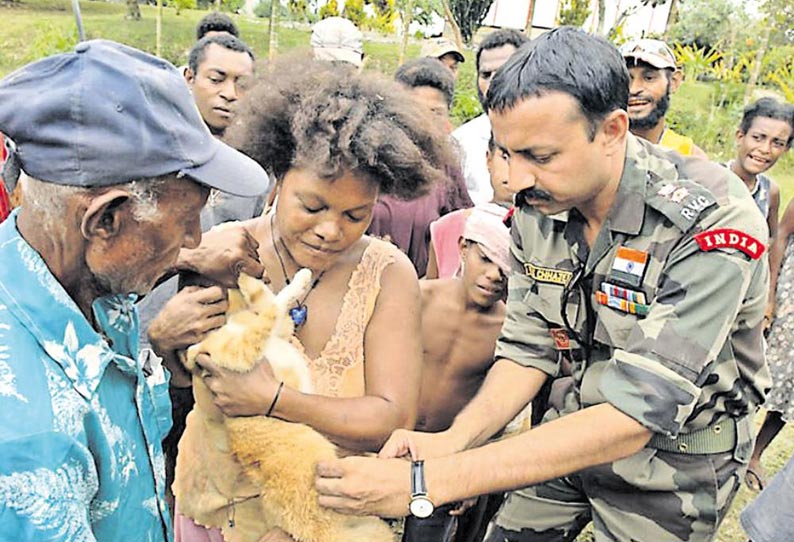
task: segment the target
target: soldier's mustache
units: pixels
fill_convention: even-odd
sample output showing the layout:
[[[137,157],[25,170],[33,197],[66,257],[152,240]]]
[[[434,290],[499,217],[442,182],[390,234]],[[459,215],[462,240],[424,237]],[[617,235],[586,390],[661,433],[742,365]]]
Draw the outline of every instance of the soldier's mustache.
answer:
[[[553,199],[551,195],[547,192],[538,189],[533,187],[533,188],[524,189],[517,194],[516,199],[519,202],[530,200],[537,200],[549,202]]]

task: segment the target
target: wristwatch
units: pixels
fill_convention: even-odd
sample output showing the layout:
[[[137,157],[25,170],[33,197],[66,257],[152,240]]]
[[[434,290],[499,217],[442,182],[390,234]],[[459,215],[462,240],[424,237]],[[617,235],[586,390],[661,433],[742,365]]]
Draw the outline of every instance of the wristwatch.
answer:
[[[411,478],[411,500],[409,506],[410,513],[415,517],[422,519],[429,517],[434,511],[434,505],[428,497],[424,473],[424,460],[412,461]]]

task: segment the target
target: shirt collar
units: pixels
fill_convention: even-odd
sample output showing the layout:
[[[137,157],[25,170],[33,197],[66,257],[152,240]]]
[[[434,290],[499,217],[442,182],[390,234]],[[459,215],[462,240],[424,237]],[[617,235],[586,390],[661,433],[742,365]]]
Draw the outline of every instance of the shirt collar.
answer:
[[[19,210],[15,210],[0,227],[0,290],[0,298],[7,302],[7,307],[34,337],[48,355],[60,365],[76,390],[88,400],[93,395],[109,362],[114,361],[123,372],[137,373],[137,314],[134,305],[134,296],[116,295],[96,299],[92,306],[100,333],[93,329],[74,301],[54,277],[41,257],[21,236],[16,225]]]
[[[649,159],[650,155],[644,143],[630,133],[627,136],[626,154],[623,171],[616,196],[611,209],[608,223],[610,230],[636,236],[640,232],[643,222],[648,177],[651,166]]]

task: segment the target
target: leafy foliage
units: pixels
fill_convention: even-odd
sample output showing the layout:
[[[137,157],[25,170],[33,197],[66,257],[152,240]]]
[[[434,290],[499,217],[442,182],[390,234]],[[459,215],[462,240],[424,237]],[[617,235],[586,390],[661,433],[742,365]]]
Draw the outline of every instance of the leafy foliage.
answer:
[[[337,0],[328,0],[328,2],[320,8],[318,15],[320,19],[339,16],[340,14]]]
[[[561,26],[566,25],[580,27],[585,23],[585,21],[590,14],[590,2],[587,0],[564,0],[560,8],[558,20]]]
[[[194,9],[197,7],[196,0],[172,0],[172,4],[175,8],[177,16],[180,14],[181,10],[186,9]]]

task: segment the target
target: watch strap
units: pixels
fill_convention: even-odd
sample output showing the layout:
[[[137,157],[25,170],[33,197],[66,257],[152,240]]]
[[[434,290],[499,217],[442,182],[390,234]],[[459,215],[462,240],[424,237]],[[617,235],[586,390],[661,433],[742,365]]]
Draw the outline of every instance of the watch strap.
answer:
[[[412,461],[411,490],[412,497],[418,495],[426,495],[427,491],[424,472],[424,460]]]

